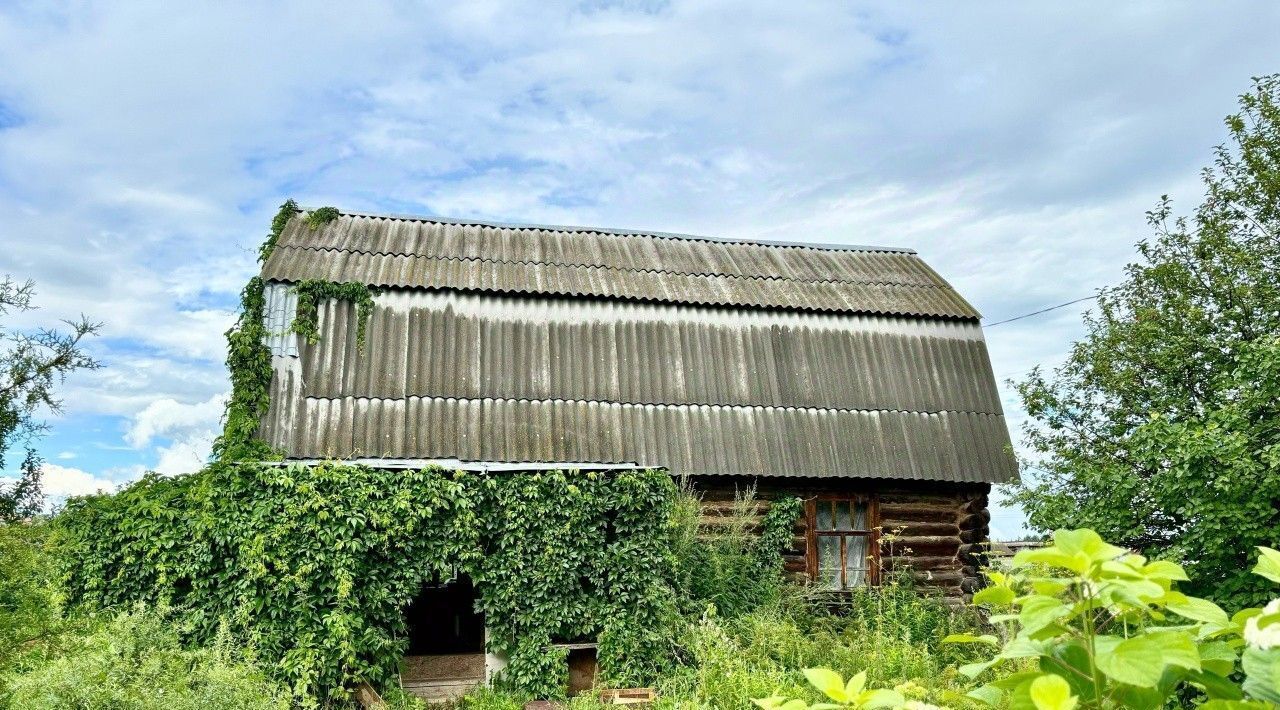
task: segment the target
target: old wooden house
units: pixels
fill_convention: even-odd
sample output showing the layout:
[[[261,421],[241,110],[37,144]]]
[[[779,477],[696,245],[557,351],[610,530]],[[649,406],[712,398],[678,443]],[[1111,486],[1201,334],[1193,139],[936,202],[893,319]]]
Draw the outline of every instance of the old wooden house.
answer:
[[[606,229],[505,224],[343,212],[330,222],[309,227],[300,215],[288,223],[263,269],[275,375],[269,412],[258,435],[296,460],[344,458],[380,467],[418,467],[431,463],[480,471],[657,467],[691,479],[704,494],[707,515],[717,515],[736,490],[755,485],[762,499],[797,493],[807,503],[787,565],[822,587],[838,590],[876,583],[884,571],[907,563],[923,584],[957,597],[974,590],[989,520],[988,489],[1017,475],[1006,426],[977,311],[910,249],[747,241]],[[378,289],[363,348],[357,344],[357,309],[339,300],[319,304],[317,343],[284,333],[297,305],[289,284],[311,279],[363,283]],[[462,610],[424,653],[479,652],[484,625],[466,616],[468,590],[461,583],[440,589],[431,604]]]

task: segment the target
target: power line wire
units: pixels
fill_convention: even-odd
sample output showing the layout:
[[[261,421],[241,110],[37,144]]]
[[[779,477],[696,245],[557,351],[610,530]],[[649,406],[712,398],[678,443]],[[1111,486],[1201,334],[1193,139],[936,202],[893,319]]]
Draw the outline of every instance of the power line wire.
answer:
[[[1094,295],[1077,299],[1064,303],[1045,308],[1029,313],[988,324],[982,325],[983,329],[1031,317],[1086,301],[1092,300],[1098,298],[1100,294],[1094,294]]]

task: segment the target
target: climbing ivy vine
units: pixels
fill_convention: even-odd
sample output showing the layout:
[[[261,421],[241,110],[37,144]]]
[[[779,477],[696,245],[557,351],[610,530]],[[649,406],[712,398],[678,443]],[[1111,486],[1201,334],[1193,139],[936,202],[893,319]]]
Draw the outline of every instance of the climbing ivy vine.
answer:
[[[232,392],[225,409],[222,434],[213,444],[213,457],[220,461],[260,461],[282,459],[284,454],[254,437],[270,404],[270,389],[273,372],[270,351],[266,344],[267,331],[264,324],[265,282],[261,277],[253,277],[242,291],[240,313],[237,323],[227,331],[228,351],[226,363],[232,384]],[[339,283],[321,280],[305,280],[293,285],[299,297],[297,312],[289,330],[314,343],[318,341],[318,305],[322,299],[334,298],[355,304],[358,310],[357,344],[363,349],[368,320],[373,310],[373,292],[368,286],[358,283]],[[259,262],[264,263],[269,259],[290,219],[301,212],[296,202],[291,199],[283,203],[272,221],[271,230],[259,251]],[[335,207],[323,207],[309,212],[304,219],[309,228],[314,229],[337,218],[340,214]]]
[[[298,296],[297,309],[289,330],[303,337],[313,345],[319,340],[318,321],[318,306],[323,300],[332,299],[351,303],[357,307],[358,324],[357,329],[357,348],[364,349],[368,319],[372,313],[374,291],[365,284],[357,282],[337,282],[322,280],[305,280],[296,283],[293,287]]]
[[[567,665],[551,644],[557,640],[598,637],[602,673],[613,682],[645,682],[663,666],[666,648],[661,632],[675,610],[670,583],[670,508],[675,486],[665,472],[472,474],[435,469],[392,471],[334,463],[309,466],[218,462],[200,472],[174,478],[149,476],[116,494],[73,499],[57,521],[68,547],[63,573],[70,603],[92,609],[161,602],[188,609],[199,641],[226,627],[270,660],[304,703],[336,700],[359,681],[383,682],[393,675],[407,644],[402,610],[424,586],[466,574],[474,581],[490,635],[489,648],[510,658],[502,681],[535,696],[562,696],[567,682]]]

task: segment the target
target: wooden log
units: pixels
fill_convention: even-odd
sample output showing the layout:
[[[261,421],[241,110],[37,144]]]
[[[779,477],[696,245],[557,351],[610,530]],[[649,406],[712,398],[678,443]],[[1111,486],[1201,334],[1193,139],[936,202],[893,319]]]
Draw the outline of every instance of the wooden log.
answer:
[[[904,556],[900,557],[885,558],[891,569],[910,569],[926,571],[951,570],[955,569],[959,566],[958,561],[954,556]]]
[[[728,501],[704,501],[700,503],[700,508],[704,515],[732,515],[741,510],[757,515],[764,515],[772,505],[766,501],[757,500],[741,503],[732,500]]]
[[[961,572],[956,570],[931,572],[932,571],[916,571],[912,573],[912,577],[919,583],[935,586],[952,586],[959,587],[963,579]]]
[[[957,536],[903,536],[882,547],[882,554],[890,554],[894,555],[905,554],[910,550],[910,554],[921,555],[956,555],[961,543]]]
[[[970,530],[962,530],[959,535],[959,540],[963,543],[983,543],[987,538],[987,533],[985,529],[976,530],[972,529]]]
[[[921,522],[938,521],[954,522],[956,518],[958,507],[952,504],[940,503],[914,503],[906,504],[888,503],[882,501],[879,505],[881,520],[917,521]]]
[[[918,536],[922,535],[931,536],[941,535],[946,536],[955,536],[960,532],[960,528],[955,523],[948,521],[904,521],[894,520],[888,521],[881,519],[882,536],[886,536],[891,534],[901,536]]]
[[[880,497],[881,505],[899,505],[920,506],[939,505],[955,510],[966,502],[969,497],[954,494],[919,493],[911,492],[890,492],[881,492]]]
[[[975,513],[979,511],[988,509],[989,505],[988,497],[984,494],[966,500],[959,508],[966,513]]]
[[[961,515],[956,524],[963,529],[969,529],[984,528],[989,525],[991,516],[988,510],[984,509],[980,511]]]

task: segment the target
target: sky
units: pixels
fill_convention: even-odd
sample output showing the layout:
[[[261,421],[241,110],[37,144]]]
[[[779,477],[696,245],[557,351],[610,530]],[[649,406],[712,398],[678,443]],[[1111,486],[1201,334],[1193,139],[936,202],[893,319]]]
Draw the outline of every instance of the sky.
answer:
[[[169,475],[197,469],[208,453],[227,393],[223,332],[234,322],[238,291],[257,268],[254,256],[280,203],[510,221],[603,226],[745,238],[906,246],[917,250],[992,322],[1092,294],[1120,278],[1137,240],[1150,235],[1143,215],[1165,193],[1188,213],[1202,195],[1197,174],[1226,135],[1222,120],[1254,76],[1280,71],[1280,4],[1272,2],[872,3],[611,2],[323,3],[0,2],[0,272],[37,282],[39,310],[7,322],[20,329],[85,314],[105,325],[90,347],[106,367],[70,377],[50,435],[42,441],[46,488],[55,498],[113,488],[152,469]],[[1059,361],[1076,337],[1085,303],[988,329],[987,340],[1015,440],[1025,418],[1007,380]],[[997,501],[991,526],[997,539],[1021,533],[1022,514]]]

